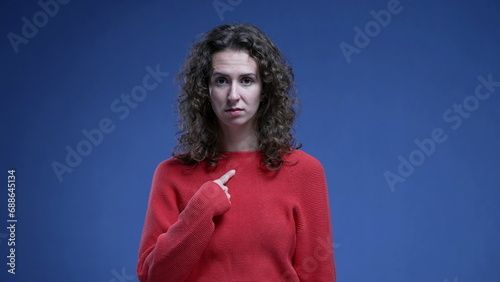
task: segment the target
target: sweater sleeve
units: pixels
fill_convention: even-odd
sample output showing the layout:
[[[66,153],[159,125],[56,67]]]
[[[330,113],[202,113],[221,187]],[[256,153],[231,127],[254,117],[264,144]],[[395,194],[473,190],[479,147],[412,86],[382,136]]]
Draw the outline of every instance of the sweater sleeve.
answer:
[[[181,281],[187,276],[200,258],[214,231],[213,217],[226,212],[230,207],[230,203],[224,191],[213,181],[205,182],[188,202],[184,210],[180,213],[178,200],[179,196],[177,189],[169,180],[167,166],[164,161],[155,171],[139,251],[139,258],[137,268],[137,274],[140,282],[169,281]]]
[[[332,232],[326,180],[322,165],[315,159],[309,156],[303,163],[304,166],[300,175],[300,179],[296,179],[301,196],[299,211],[297,217],[297,228],[296,247],[294,259],[294,267],[301,281],[336,281],[336,274],[335,270],[332,237]]]

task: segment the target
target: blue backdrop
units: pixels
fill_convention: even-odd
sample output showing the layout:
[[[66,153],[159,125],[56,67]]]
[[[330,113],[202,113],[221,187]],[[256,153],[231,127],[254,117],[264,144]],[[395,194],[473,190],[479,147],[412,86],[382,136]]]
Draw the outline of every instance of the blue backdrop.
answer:
[[[265,31],[290,60],[295,71],[302,108],[297,125],[297,138],[304,150],[323,162],[328,181],[335,246],[338,281],[431,282],[500,281],[500,151],[499,147],[500,97],[500,2],[495,0],[439,1],[409,0],[263,1],[236,0],[196,1],[91,1],[43,0],[39,1],[1,1],[1,113],[2,117],[0,215],[0,281],[137,281],[134,271],[152,175],[157,164],[168,157],[175,143],[177,87],[173,80],[195,36],[217,25],[236,21],[253,23]],[[8,169],[15,169],[15,198],[8,191]],[[11,242],[15,242],[15,275],[8,273],[11,254]],[[8,198],[15,199],[15,212],[9,219]]]

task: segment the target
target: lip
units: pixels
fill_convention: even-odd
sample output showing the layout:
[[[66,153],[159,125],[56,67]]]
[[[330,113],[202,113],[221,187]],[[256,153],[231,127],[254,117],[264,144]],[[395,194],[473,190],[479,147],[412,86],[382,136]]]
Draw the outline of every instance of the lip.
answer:
[[[233,116],[237,116],[243,113],[243,109],[234,107],[235,108],[229,108],[225,110],[229,115]]]
[[[244,109],[234,107],[233,108],[229,108],[225,110],[228,112],[237,111],[241,111]]]

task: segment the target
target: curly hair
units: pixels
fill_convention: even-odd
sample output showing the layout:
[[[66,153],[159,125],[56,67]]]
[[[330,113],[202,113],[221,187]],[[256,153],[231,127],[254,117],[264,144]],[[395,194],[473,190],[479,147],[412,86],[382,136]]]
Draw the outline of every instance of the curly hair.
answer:
[[[215,166],[220,158],[224,157],[217,149],[219,138],[219,129],[218,120],[211,106],[208,86],[213,54],[224,50],[245,51],[257,62],[259,74],[262,80],[261,101],[256,115],[258,148],[262,154],[262,162],[269,170],[278,170],[284,162],[283,156],[291,153],[291,149],[298,149],[301,145],[295,143],[293,124],[297,115],[296,108],[298,101],[295,95],[294,75],[291,68],[282,54],[271,40],[258,28],[249,24],[231,24],[218,26],[206,33],[201,35],[201,39],[192,46],[188,56],[177,78],[180,89],[178,100],[179,121],[178,144],[172,152],[173,156],[185,164],[195,164],[205,160],[210,165]]]

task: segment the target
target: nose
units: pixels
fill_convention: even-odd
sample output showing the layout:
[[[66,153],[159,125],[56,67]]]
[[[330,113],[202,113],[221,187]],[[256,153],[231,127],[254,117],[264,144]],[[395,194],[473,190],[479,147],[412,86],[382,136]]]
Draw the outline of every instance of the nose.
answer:
[[[227,97],[228,102],[235,102],[239,101],[240,97],[239,91],[237,83],[231,83],[231,88],[230,86],[229,91]]]

